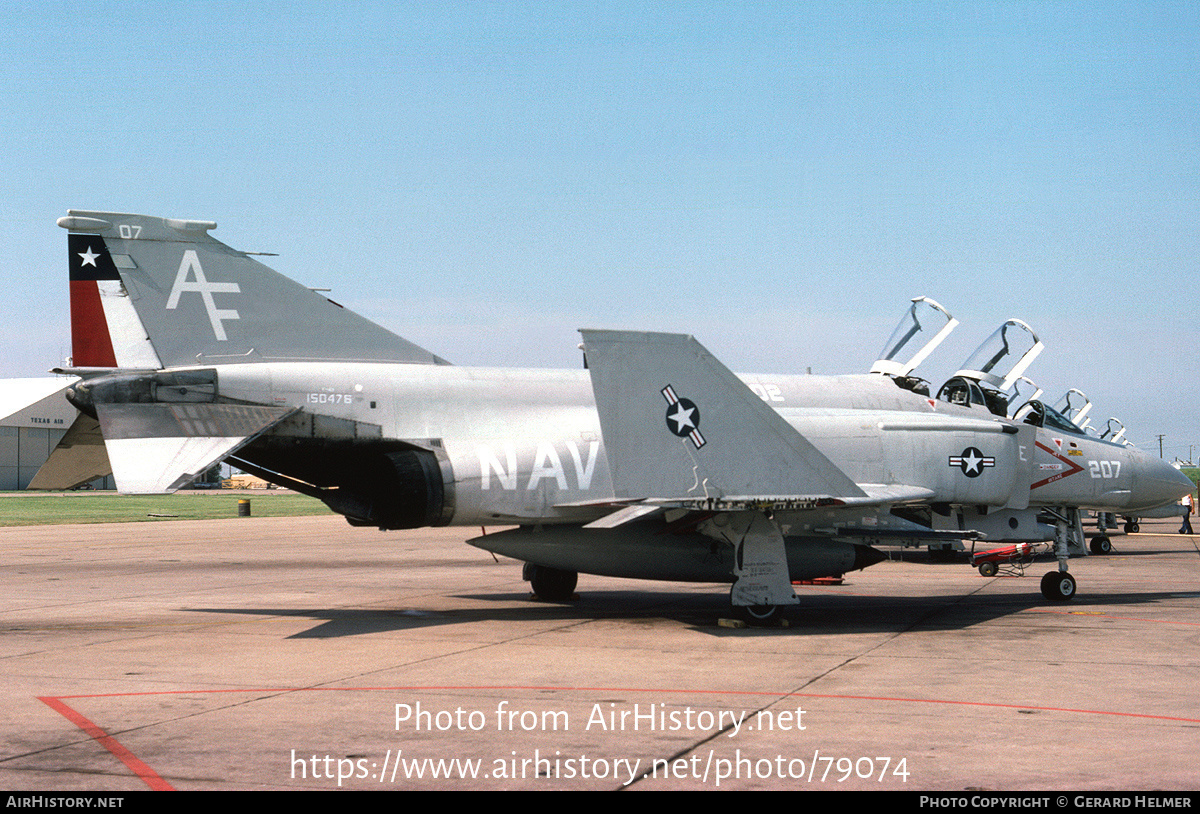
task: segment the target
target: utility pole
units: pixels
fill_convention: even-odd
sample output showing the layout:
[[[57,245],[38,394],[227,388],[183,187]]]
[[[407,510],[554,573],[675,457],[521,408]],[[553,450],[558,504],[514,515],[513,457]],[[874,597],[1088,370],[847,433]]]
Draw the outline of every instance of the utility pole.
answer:
[[[1158,434],[1157,437],[1159,442],[1160,450],[1160,459],[1164,458],[1163,457],[1163,444],[1164,434]]]

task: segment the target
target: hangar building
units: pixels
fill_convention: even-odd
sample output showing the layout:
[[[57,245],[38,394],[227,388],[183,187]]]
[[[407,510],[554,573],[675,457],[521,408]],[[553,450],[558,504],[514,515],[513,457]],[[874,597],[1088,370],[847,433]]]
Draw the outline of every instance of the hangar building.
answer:
[[[0,379],[0,491],[24,490],[74,421],[78,411],[66,401],[62,391],[74,381],[74,377]],[[92,482],[98,488],[114,489],[113,478],[109,476]]]

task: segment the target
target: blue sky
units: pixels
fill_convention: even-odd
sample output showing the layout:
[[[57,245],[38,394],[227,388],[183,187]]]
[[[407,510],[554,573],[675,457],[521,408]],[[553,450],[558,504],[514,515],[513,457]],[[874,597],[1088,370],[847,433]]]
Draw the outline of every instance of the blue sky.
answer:
[[[1121,417],[1140,446],[1186,457],[1200,436],[1196,417],[1200,240],[1200,7],[1193,3],[507,3],[121,3],[0,5],[5,166],[0,185],[9,232],[0,273],[13,296],[0,345],[0,376],[38,376],[69,353],[64,232],[54,222],[71,207],[216,220],[216,237],[242,250],[278,252],[271,265],[458,364],[578,367],[578,327],[615,327],[690,332],[736,370],[831,373],[867,371],[909,298],[928,294],[964,323],[920,372],[938,385],[1007,317],[1029,321],[1048,346],[1028,374],[1054,396],[1074,386],[1091,395],[1097,415]]]

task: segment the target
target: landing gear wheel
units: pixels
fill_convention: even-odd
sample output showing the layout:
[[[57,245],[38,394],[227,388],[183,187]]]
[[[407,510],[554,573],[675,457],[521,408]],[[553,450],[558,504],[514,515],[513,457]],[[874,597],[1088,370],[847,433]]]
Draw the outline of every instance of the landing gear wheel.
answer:
[[[1132,533],[1140,533],[1140,524],[1135,521],[1132,525]]]
[[[1076,580],[1069,572],[1061,571],[1053,571],[1045,574],[1041,581],[1041,592],[1045,598],[1054,601],[1068,601],[1076,595]]]
[[[1111,539],[1106,536],[1097,536],[1092,539],[1090,543],[1090,549],[1093,554],[1101,555],[1110,553],[1112,549]]]
[[[734,611],[741,620],[753,626],[767,626],[772,625],[779,619],[781,607],[777,605],[760,605],[758,606],[734,606]]]
[[[998,572],[998,564],[994,562],[988,561],[982,563],[978,566],[978,570],[981,575],[985,577],[994,577]]]
[[[530,565],[528,576],[534,593],[543,600],[554,602],[563,602],[572,598],[577,584],[578,573],[574,571],[556,569],[545,566]]]

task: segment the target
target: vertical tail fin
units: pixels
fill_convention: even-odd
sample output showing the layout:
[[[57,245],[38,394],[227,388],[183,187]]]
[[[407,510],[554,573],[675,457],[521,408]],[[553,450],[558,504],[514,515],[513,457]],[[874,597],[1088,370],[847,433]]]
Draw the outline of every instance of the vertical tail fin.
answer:
[[[185,365],[266,361],[377,361],[442,364],[447,362],[280,274],[209,236],[216,223],[72,210],[57,222],[69,231],[72,289],[73,364],[77,366],[160,368]]]
[[[603,438],[615,492],[618,498],[746,497],[775,496],[866,497],[861,488],[692,337],[673,334],[583,330],[583,336]]]

